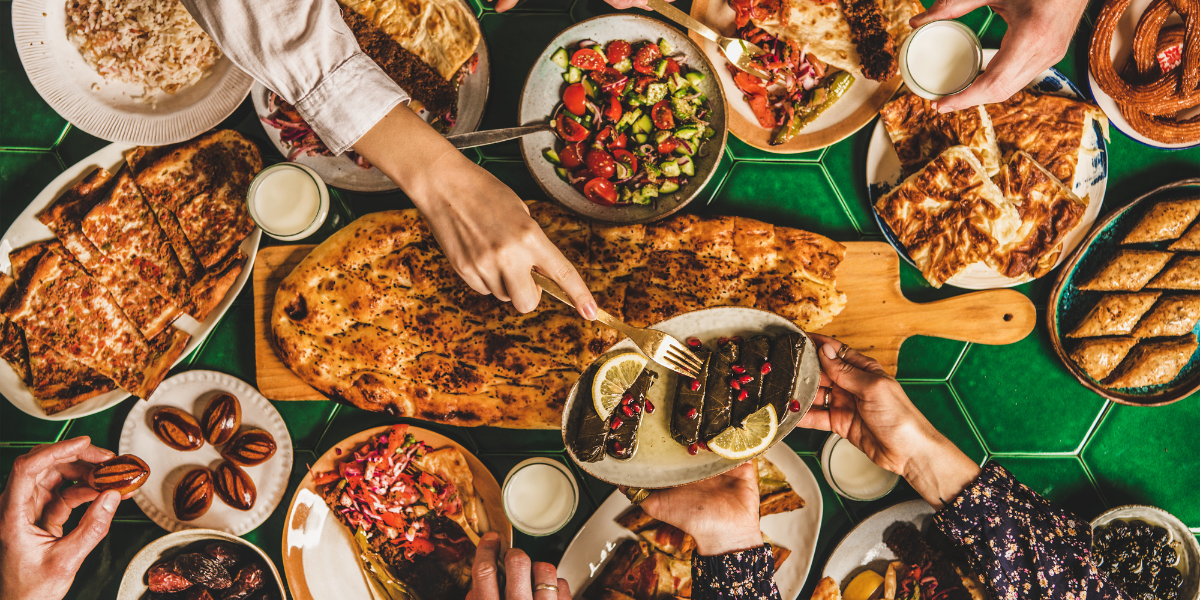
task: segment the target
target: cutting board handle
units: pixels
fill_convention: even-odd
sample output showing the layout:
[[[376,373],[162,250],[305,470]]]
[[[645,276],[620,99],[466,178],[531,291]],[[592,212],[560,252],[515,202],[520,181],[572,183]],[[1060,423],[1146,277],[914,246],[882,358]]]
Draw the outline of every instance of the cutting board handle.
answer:
[[[912,335],[923,335],[993,345],[1011,344],[1025,338],[1035,327],[1037,318],[1036,310],[1027,297],[1013,290],[1005,289],[975,292],[929,303],[922,303],[919,310],[905,315],[908,321],[906,331]]]

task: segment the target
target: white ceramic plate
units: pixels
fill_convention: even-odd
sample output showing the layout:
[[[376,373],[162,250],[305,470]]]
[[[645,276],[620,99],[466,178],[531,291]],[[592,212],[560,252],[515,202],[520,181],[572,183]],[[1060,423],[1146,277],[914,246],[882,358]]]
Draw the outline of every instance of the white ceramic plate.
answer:
[[[1088,78],[1089,89],[1096,102],[1109,118],[1112,125],[1122,133],[1140,143],[1153,147],[1165,149],[1184,149],[1200,147],[1200,142],[1166,143],[1150,139],[1134,130],[1121,113],[1118,104],[1100,88],[1089,69]],[[1131,52],[1135,28],[1142,15],[1150,4],[1152,0],[1131,0],[1130,4],[1118,22],[1113,38],[1113,43],[1110,49],[1110,57],[1119,68]],[[1163,26],[1168,26],[1183,23],[1179,13],[1172,13]],[[1182,113],[1182,117],[1189,118],[1200,114],[1200,108],[1194,108]]]
[[[153,541],[136,554],[126,569],[117,596],[117,600],[141,600],[147,595],[148,587],[144,581],[144,574],[163,557],[171,558],[180,550],[195,543],[213,541],[226,541],[252,550],[265,565],[272,578],[270,582],[264,582],[264,590],[272,591],[278,589],[279,594],[278,598],[287,598],[282,581],[272,560],[258,547],[245,540],[221,531],[204,529],[193,529],[169,534]]]
[[[1136,520],[1163,527],[1169,531],[1171,538],[1171,544],[1180,558],[1178,568],[1184,576],[1185,583],[1180,596],[1181,600],[1200,600],[1200,543],[1183,522],[1173,515],[1160,508],[1143,505],[1126,505],[1111,509],[1101,514],[1091,522],[1091,526],[1096,529],[1117,520],[1131,521]]]
[[[382,426],[360,432],[343,440],[331,448],[312,465],[295,492],[286,518],[282,541],[282,552],[285,575],[293,598],[299,600],[342,598],[374,598],[361,567],[358,548],[351,531],[334,517],[312,483],[312,473],[331,470],[336,460],[365,443],[369,438],[390,428]],[[436,449],[448,446],[456,446],[466,459],[473,475],[477,495],[484,509],[480,525],[481,531],[498,531],[503,547],[510,547],[512,538],[512,528],[504,513],[500,485],[478,458],[456,442],[431,431],[410,426],[407,432]]]
[[[816,479],[800,457],[785,445],[778,445],[764,455],[783,471],[787,480],[806,503],[805,507],[795,511],[767,516],[761,519],[761,529],[773,543],[792,551],[791,555],[774,577],[782,599],[791,600],[797,598],[804,585],[813,561],[823,510],[821,493]],[[603,567],[605,561],[625,539],[636,539],[637,535],[615,523],[615,519],[630,507],[630,501],[618,491],[614,491],[589,519],[567,548],[558,566],[558,576],[566,579],[574,596],[578,598]]]
[[[78,182],[95,167],[103,167],[115,173],[124,160],[124,153],[136,145],[128,143],[113,143],[68,168],[43,189],[18,217],[0,239],[0,272],[12,274],[8,256],[11,251],[35,242],[54,238],[52,232],[35,217],[69,188]],[[46,415],[17,374],[6,361],[0,361],[0,394],[20,410],[37,418],[56,421],[73,419],[90,415],[112,407],[129,396],[129,392],[119,389],[95,397],[54,415]],[[203,323],[197,323],[189,317],[181,316],[174,325],[192,336],[175,364],[182,361],[200,346],[223,316],[250,276],[261,237],[261,230],[256,228],[241,244],[240,249],[248,257],[242,271],[224,298]]]
[[[1055,266],[1061,265],[1085,238],[1102,207],[1108,179],[1107,147],[1100,124],[1096,122],[1091,131],[1086,132],[1082,141],[1084,147],[1099,151],[1090,164],[1082,164],[1077,168],[1072,190],[1078,196],[1089,200],[1088,207],[1077,226],[1063,239],[1063,247]],[[877,122],[870,141],[866,163],[866,176],[869,199],[873,207],[876,201],[901,182],[901,167],[893,145],[881,121]],[[967,289],[979,290],[1012,287],[1033,280],[1028,274],[1015,278],[1009,278],[982,263],[975,263],[949,279],[947,285]],[[1052,68],[1038,76],[1031,85],[1036,91],[1085,100],[1087,99],[1064,74]],[[887,240],[904,260],[915,266],[902,244],[876,212],[872,209],[872,214]],[[995,56],[996,50],[984,50],[984,66]]]
[[[398,189],[397,185],[377,168],[363,169],[344,154],[340,156],[298,156],[294,161],[314,169],[328,185],[358,192],[380,192]],[[457,111],[458,117],[454,126],[447,131],[445,135],[457,135],[476,131],[482,119],[488,93],[490,77],[490,60],[486,39],[481,37],[476,52],[479,58],[475,72],[467,76],[458,89]],[[280,130],[261,120],[271,113],[267,108],[268,88],[255,81],[250,94],[256,113],[265,132],[280,153],[286,157],[290,151],[280,140]],[[428,122],[434,117],[426,111],[422,111],[421,117]],[[474,8],[467,4],[469,11],[474,15]]]
[[[251,77],[236,67],[228,57],[222,57],[200,81],[173,94],[159,94],[156,105],[149,104],[138,98],[142,92],[139,86],[107,81],[86,63],[79,51],[66,37],[65,0],[13,0],[12,9],[14,37],[21,61],[34,87],[45,101],[64,118],[84,131],[106,140],[144,145],[162,145],[184,141],[212,128],[233,112],[246,96],[253,81]]]
[[[884,542],[887,531],[894,523],[909,522],[923,532],[932,526],[934,511],[926,501],[917,499],[895,505],[879,512],[863,521],[841,540],[827,561],[823,576],[833,578],[842,590],[858,574],[865,570],[872,570],[882,575],[885,571],[888,563],[897,559]]]
[[[742,464],[745,460],[728,460],[708,451],[693,456],[671,436],[669,422],[678,375],[650,361],[647,365],[660,375],[646,397],[659,409],[643,416],[638,431],[639,448],[631,460],[617,460],[606,455],[602,460],[592,463],[578,460],[566,439],[567,431],[577,396],[578,381],[569,393],[563,413],[564,442],[570,456],[583,470],[600,480],[616,485],[652,489],[678,486],[715,476]],[[787,319],[763,310],[740,307],[716,307],[685,313],[656,324],[652,328],[669,334],[682,341],[689,337],[698,337],[711,347],[710,341],[722,337],[742,336],[746,340],[757,334],[772,336],[787,331],[803,332]],[[793,395],[801,404],[800,412],[789,412],[780,425],[771,446],[780,442],[796,425],[815,399],[819,383],[819,364],[813,341],[809,338],[803,350],[801,366]],[[636,350],[636,346],[626,338],[609,350]],[[590,393],[584,393],[583,400],[591,403]]]
[[[292,469],[293,451],[290,435],[279,413],[255,388],[237,378],[214,371],[195,370],[182,373],[166,379],[147,402],[138,402],[125,419],[119,443],[120,454],[132,454],[143,459],[151,469],[151,477],[132,497],[144,513],[160,526],[169,531],[196,528],[216,529],[240,536],[258,527],[268,518],[283,498]],[[261,465],[242,468],[256,485],[257,499],[250,511],[241,511],[228,506],[218,497],[214,497],[210,509],[200,518],[190,521],[179,521],[175,516],[172,501],[176,485],[189,470],[203,466],[213,469],[223,461],[217,448],[207,442],[198,450],[183,452],[167,447],[151,429],[151,416],[156,408],[167,406],[179,408],[200,419],[210,400],[223,391],[238,398],[242,408],[242,430],[261,429],[271,433],[277,445],[276,453]]]

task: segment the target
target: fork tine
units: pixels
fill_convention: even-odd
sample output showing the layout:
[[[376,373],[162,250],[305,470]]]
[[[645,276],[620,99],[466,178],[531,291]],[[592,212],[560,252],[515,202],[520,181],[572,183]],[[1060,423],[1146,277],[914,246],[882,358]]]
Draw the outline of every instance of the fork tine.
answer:
[[[691,365],[686,362],[686,358],[681,355],[676,349],[667,347],[663,353],[663,357],[665,360],[669,360],[676,364],[681,370],[687,371],[688,375],[694,378],[698,375],[699,368]]]
[[[699,357],[694,354],[689,347],[681,343],[677,340],[673,338],[667,338],[666,341],[670,348],[681,354],[685,362],[691,367],[698,370],[703,364]]]

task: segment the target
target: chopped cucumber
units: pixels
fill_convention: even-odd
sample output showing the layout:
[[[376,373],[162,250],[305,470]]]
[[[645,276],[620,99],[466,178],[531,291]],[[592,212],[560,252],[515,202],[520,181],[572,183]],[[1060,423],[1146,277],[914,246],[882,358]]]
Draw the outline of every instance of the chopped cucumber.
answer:
[[[647,86],[646,93],[646,99],[645,103],[650,105],[655,104],[663,100],[667,96],[668,88],[666,84],[662,83],[652,83]]]
[[[634,191],[631,196],[631,201],[635,204],[644,205],[648,205],[652,203],[652,199],[646,196],[640,191]]]
[[[677,146],[674,151],[676,153],[683,156],[689,156],[693,154],[692,148],[697,144],[693,139],[692,141],[687,141],[687,143],[682,143]]]
[[[655,74],[656,78],[662,79],[665,75],[667,66],[667,59],[662,59],[657,64],[655,68]]]
[[[671,103],[674,114],[677,119],[684,120],[688,120],[693,118],[696,111],[696,105],[691,101],[680,98],[672,98]]]
[[[600,45],[595,45],[590,48],[592,49],[599,53],[604,57],[605,53],[603,49]]]
[[[670,138],[673,134],[673,132],[669,130],[659,130],[654,133],[654,140],[656,144],[661,143]]]
[[[569,182],[569,178],[570,172],[569,170],[563,167],[557,167],[555,170],[559,177],[563,180]]]
[[[662,172],[655,164],[647,162],[644,166],[648,179],[652,182],[657,183],[662,177]]]
[[[685,162],[679,161],[681,162],[680,166],[681,174],[688,176],[695,176],[695,166],[694,161],[689,159]]]
[[[643,115],[633,124],[633,129],[634,133],[643,133],[648,134],[652,132],[654,127],[652,121],[648,115]]]
[[[675,85],[674,86],[675,89],[682,89],[690,86],[688,81],[682,76],[678,73],[674,73],[670,79]]]
[[[639,144],[644,144],[648,141],[649,137],[646,133],[636,133],[634,137]]]
[[[566,69],[569,67],[569,57],[565,48],[560,48],[555,51],[550,60],[561,68]]]
[[[595,98],[597,94],[597,89],[596,85],[592,82],[590,78],[582,78],[582,84],[585,90],[586,95],[590,98]]]
[[[628,128],[632,125],[641,117],[642,113],[641,109],[638,108],[628,112],[625,112],[615,126],[616,131],[621,132]]]
[[[660,38],[658,45],[661,52],[664,56],[670,55],[673,51],[672,47],[667,40]]]
[[[671,180],[667,180],[662,183],[659,188],[659,192],[662,194],[668,194],[673,193],[679,190],[681,188],[677,182]]]
[[[553,164],[560,165],[561,161],[556,151],[552,149],[546,149],[543,154],[546,159]]]
[[[704,140],[711,139],[716,133],[714,128],[708,127],[702,132],[701,137]]]
[[[633,193],[629,187],[622,186],[620,193],[620,197],[619,201],[623,203],[632,202]]]
[[[644,97],[638,94],[634,93],[627,97],[627,101],[631,107],[636,107],[644,105]]]
[[[685,126],[675,130],[674,135],[677,138],[686,140],[694,137],[698,132],[696,128],[691,126]]]
[[[659,189],[656,185],[648,184],[642,188],[641,192],[643,196],[647,199],[657,197],[659,194]]]
[[[678,86],[673,78],[667,78],[666,83],[668,86],[670,96],[671,95],[675,95],[680,91]]]
[[[684,86],[680,88],[672,94],[673,97],[678,98],[682,98],[690,95],[694,91],[689,87]]]
[[[702,72],[693,71],[692,72],[688,72],[685,76],[689,84],[698,91],[700,91],[698,85],[700,81],[704,80],[705,76]]]
[[[663,175],[667,177],[676,177],[680,176],[681,172],[680,166],[673,160],[669,160],[660,164]]]
[[[613,66],[614,69],[623,74],[629,72],[632,68],[632,63],[630,59],[626,58],[615,64]]]
[[[579,68],[572,65],[564,76],[568,83],[577,83],[581,81],[582,77],[582,72]]]

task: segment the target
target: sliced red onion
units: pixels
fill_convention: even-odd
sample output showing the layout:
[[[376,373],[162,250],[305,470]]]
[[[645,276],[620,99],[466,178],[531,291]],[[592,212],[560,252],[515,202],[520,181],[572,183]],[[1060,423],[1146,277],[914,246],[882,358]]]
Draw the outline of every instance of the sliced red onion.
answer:
[[[581,49],[586,48],[591,48],[594,46],[600,45],[596,40],[586,39],[579,42],[577,46]]]
[[[687,140],[684,140],[675,138],[679,145],[684,146],[687,150],[689,154],[695,153],[695,146]]]
[[[648,143],[639,147],[640,151],[646,154],[651,154],[655,152],[655,147]]]
[[[569,183],[573,185],[577,183],[587,181],[589,177],[585,176],[581,176],[577,177],[572,173],[568,173],[567,179]]]

